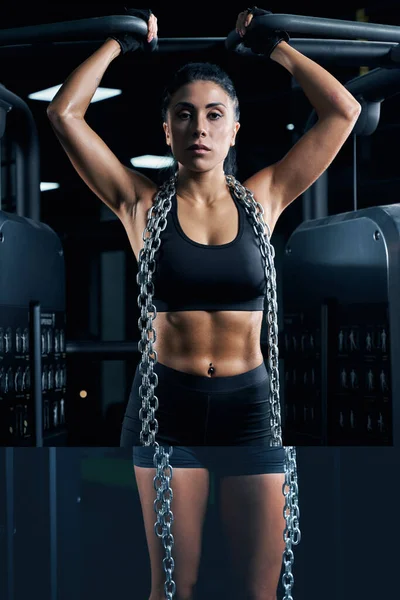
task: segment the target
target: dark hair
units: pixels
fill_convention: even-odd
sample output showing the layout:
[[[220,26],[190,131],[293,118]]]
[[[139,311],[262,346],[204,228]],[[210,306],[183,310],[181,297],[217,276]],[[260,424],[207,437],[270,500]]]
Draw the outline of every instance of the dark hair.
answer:
[[[172,96],[184,85],[197,81],[210,81],[215,83],[221,87],[229,96],[233,103],[235,120],[238,121],[240,117],[239,103],[234,85],[231,79],[225,71],[217,65],[206,62],[192,62],[184,65],[176,72],[172,80],[166,87],[163,95],[161,112],[163,121],[167,121],[167,113]],[[236,152],[235,147],[231,147],[224,161],[224,172],[235,176],[237,171],[236,156]],[[170,176],[176,172],[177,162],[175,165],[163,170],[165,174],[169,174]],[[169,156],[173,156],[170,151]]]

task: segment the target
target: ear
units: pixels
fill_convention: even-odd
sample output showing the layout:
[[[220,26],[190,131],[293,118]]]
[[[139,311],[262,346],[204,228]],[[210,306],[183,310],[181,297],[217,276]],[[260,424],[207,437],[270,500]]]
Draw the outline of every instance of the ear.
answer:
[[[240,124],[239,122],[235,122],[234,130],[231,142],[231,146],[235,146],[236,136],[240,128]]]
[[[168,125],[165,121],[163,124],[163,127],[166,138],[166,143],[169,147],[171,145],[170,136]]]

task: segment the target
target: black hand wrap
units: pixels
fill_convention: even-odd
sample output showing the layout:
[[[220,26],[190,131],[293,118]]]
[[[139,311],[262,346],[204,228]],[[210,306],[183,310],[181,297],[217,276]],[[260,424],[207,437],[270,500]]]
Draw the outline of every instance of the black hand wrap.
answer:
[[[157,39],[155,37],[149,44],[146,40],[140,41],[130,33],[123,33],[116,35],[111,35],[108,37],[115,39],[120,45],[122,54],[138,50],[146,52],[155,50],[158,45]],[[152,12],[150,9],[136,9],[124,7],[125,14],[142,19],[148,24],[148,21]]]
[[[270,57],[273,51],[280,42],[283,41],[289,42],[290,38],[289,34],[285,31],[281,30],[272,30],[266,34],[263,35],[259,32],[255,32],[250,25],[243,38],[243,45],[251,49],[253,53]],[[253,15],[253,19],[258,17],[267,15],[273,12],[254,7],[246,10]]]

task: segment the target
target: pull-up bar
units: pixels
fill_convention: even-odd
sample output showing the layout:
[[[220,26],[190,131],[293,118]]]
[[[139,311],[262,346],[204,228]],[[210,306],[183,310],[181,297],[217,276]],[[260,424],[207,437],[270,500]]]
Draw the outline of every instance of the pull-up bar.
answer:
[[[383,97],[396,93],[400,86],[398,71],[390,73],[391,68],[400,67],[400,27],[395,26],[294,15],[272,14],[253,19],[250,27],[264,36],[272,29],[284,29],[291,35],[290,44],[304,54],[316,60],[330,60],[339,65],[385,67],[372,73],[367,77],[351,81],[352,90],[370,101],[380,102]],[[128,32],[142,40],[147,37],[147,24],[141,19],[128,15],[115,15],[0,30],[0,48],[12,50],[19,47],[23,51],[25,45],[42,47],[43,43],[59,44],[86,44],[92,42],[102,43],[109,36]],[[256,57],[249,49],[243,46],[243,39],[233,30],[227,37],[199,38],[162,38],[158,40],[158,52],[174,53],[216,48],[226,49]],[[29,119],[29,108],[4,87],[0,86],[0,101],[5,101],[9,109],[19,107],[28,117],[24,121],[26,132],[22,137],[31,142],[21,146],[26,147],[27,160],[23,162],[31,165],[34,171],[38,172],[38,154],[36,145],[36,133]],[[40,197],[38,185],[31,185],[33,175],[26,170],[18,187],[18,215],[40,220]],[[293,39],[293,33],[324,36],[328,39]],[[37,174],[33,181],[39,181]]]
[[[254,19],[252,23],[254,30],[258,29],[266,31],[273,30],[285,30],[289,33],[298,33],[317,36],[325,36],[329,38],[366,39],[370,41],[389,41],[400,42],[400,27],[385,25],[344,20],[284,14],[272,14],[258,17]]]
[[[273,29],[285,29],[291,36],[290,45],[314,59],[337,59],[346,66],[397,66],[400,62],[399,53],[393,50],[400,41],[400,27],[378,24],[294,15],[274,14],[255,18],[250,26],[261,35]],[[147,24],[141,19],[128,15],[108,16],[0,30],[0,47],[4,47],[50,43],[56,44],[71,43],[81,43],[93,41],[102,42],[109,36],[128,32],[144,40],[147,33]],[[224,47],[241,53],[252,55],[251,49],[243,47],[242,40],[234,30],[227,37],[195,38],[159,38],[158,43],[158,52],[174,53]],[[325,40],[292,38],[293,33],[311,34],[331,38]],[[348,39],[333,39],[332,37]],[[369,41],[360,41],[361,38]]]
[[[399,44],[395,42],[372,42],[356,40],[343,40],[291,38],[289,44],[298,51],[312,59],[324,63],[334,63],[335,66],[355,68],[363,66],[372,68],[379,67],[400,67],[400,59]],[[181,38],[159,38],[157,51],[166,54],[186,54],[190,52],[201,52],[210,50],[223,51],[226,47],[226,38],[215,37],[205,38],[198,37],[188,38]],[[0,55],[3,60],[23,56],[26,51],[47,52],[43,43],[30,43],[26,41],[9,46],[1,45],[2,33],[0,29]],[[78,41],[47,41],[53,49],[61,48],[67,52],[71,46],[86,49],[88,53],[94,52],[106,37],[102,41],[85,39]],[[252,58],[260,59],[242,44],[242,48],[234,49],[239,54],[244,54]]]
[[[52,42],[94,40],[103,41],[106,36],[128,32],[145,38],[147,32],[147,24],[141,19],[128,15],[117,15],[113,16],[99,17],[63,22],[13,28],[0,31],[0,45],[5,46],[39,42]],[[285,29],[289,34],[298,33],[309,35],[343,38],[357,40],[361,38],[371,41],[379,41],[400,42],[400,27],[378,24],[295,15],[277,14],[272,14],[255,18],[251,26],[258,30],[268,31],[272,29]],[[228,45],[234,33],[234,30],[227,38]],[[163,45],[161,38],[160,43],[160,51]],[[225,38],[214,38],[218,40]]]

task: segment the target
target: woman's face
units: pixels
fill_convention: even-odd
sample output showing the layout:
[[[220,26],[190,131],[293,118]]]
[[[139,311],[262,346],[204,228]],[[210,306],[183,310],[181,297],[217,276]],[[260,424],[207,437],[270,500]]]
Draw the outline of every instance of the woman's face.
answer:
[[[240,125],[235,119],[233,103],[229,96],[219,85],[209,81],[197,81],[183,86],[172,96],[168,112],[167,122],[163,124],[166,137],[166,142],[170,147],[175,158],[178,162],[191,170],[199,172],[208,171],[219,165],[223,166],[224,161],[231,146],[235,144],[236,135]],[[204,149],[192,147],[197,145],[203,145]]]

